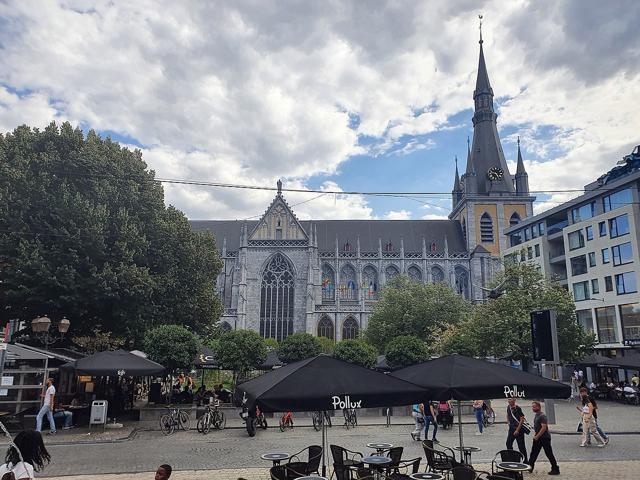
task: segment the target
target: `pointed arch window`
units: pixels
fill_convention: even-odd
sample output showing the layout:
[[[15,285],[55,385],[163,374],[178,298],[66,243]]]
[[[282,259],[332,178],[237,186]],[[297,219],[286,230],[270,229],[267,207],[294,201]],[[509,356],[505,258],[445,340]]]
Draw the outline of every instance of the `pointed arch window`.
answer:
[[[348,242],[346,242],[343,247],[343,250],[346,252],[350,252],[352,251],[352,247],[350,243]]]
[[[468,299],[469,297],[469,276],[468,272],[465,268],[457,265],[454,269],[455,277],[455,284],[457,293]]]
[[[392,242],[389,241],[389,242],[385,244],[385,250],[386,252],[390,252],[394,251],[394,247]]]
[[[437,266],[433,266],[431,269],[431,275],[433,284],[434,283],[440,283],[444,282],[444,272],[441,267]]]
[[[394,279],[395,277],[399,275],[399,271],[397,267],[393,265],[390,265],[386,267],[385,271],[386,283],[388,283]]]
[[[430,252],[436,252],[437,250],[437,246],[436,242],[432,242],[430,246]]]
[[[321,282],[322,290],[322,301],[335,301],[335,273],[333,268],[326,263],[322,265],[322,278]]]
[[[482,243],[494,243],[494,231],[493,222],[491,216],[485,211],[480,218],[480,235]]]
[[[349,264],[343,266],[340,272],[340,283],[339,287],[340,297],[343,300],[357,300],[357,294],[356,273],[354,268]]]
[[[463,236],[463,238],[466,244],[467,238],[467,232],[465,218],[463,217],[461,221],[462,230]]]
[[[222,321],[219,325],[220,330],[222,333],[226,333],[232,330],[232,329],[231,325],[227,322],[226,321]]]
[[[359,335],[359,327],[358,323],[355,318],[349,317],[343,322],[342,337],[343,340],[350,339],[356,339]]]
[[[370,265],[366,265],[362,272],[362,287],[365,299],[376,299],[378,290],[378,275],[376,269]]]
[[[422,272],[417,266],[413,265],[407,269],[407,273],[409,277],[412,281],[421,282],[422,280]]]
[[[323,337],[328,338],[332,340],[334,339],[334,328],[333,321],[329,317],[325,315],[319,320],[317,332],[318,337]]]
[[[517,225],[521,222],[521,218],[519,214],[516,212],[514,212],[511,216],[509,220],[509,226],[512,227]]]
[[[261,287],[260,320],[260,334],[265,338],[274,338],[280,342],[293,332],[294,298],[294,276],[292,268],[288,260],[282,254],[278,253],[270,259],[263,273]]]

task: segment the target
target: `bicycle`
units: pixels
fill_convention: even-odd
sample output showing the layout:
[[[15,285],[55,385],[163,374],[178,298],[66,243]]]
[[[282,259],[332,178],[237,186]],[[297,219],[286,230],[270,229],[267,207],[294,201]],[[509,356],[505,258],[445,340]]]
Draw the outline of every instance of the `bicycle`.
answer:
[[[354,409],[343,409],[343,413],[345,424],[344,422],[344,427],[348,430],[351,426],[351,428],[355,428],[357,425],[357,417],[356,410]]]
[[[279,422],[279,425],[280,431],[284,432],[286,428],[293,429],[294,426],[293,421],[293,414],[290,410],[289,412],[284,412]]]
[[[320,431],[322,429],[323,423],[326,423],[327,427],[332,428],[331,418],[327,412],[315,411],[312,415],[312,420],[313,426],[316,431]]]
[[[163,414],[159,420],[161,432],[165,435],[170,435],[174,433],[176,429],[181,429],[187,431],[191,429],[191,422],[189,413],[177,407],[167,407],[169,414]]]
[[[484,427],[487,427],[494,424],[495,422],[495,416],[496,418],[495,412],[491,406],[491,405],[485,402],[483,410],[483,423]]]
[[[210,431],[212,427],[218,430],[224,429],[226,425],[226,419],[223,412],[219,408],[220,403],[218,399],[212,404],[207,405],[205,412],[198,420],[197,425],[197,431],[200,433],[206,434]]]

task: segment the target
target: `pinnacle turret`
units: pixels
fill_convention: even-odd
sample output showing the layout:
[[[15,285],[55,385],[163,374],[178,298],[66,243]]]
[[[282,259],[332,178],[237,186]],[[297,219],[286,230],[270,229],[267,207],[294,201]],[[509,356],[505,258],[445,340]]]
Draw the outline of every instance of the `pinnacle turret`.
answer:
[[[516,191],[518,195],[529,195],[528,175],[525,168],[521,152],[519,135],[518,137],[517,142],[517,167],[515,177],[515,185]]]

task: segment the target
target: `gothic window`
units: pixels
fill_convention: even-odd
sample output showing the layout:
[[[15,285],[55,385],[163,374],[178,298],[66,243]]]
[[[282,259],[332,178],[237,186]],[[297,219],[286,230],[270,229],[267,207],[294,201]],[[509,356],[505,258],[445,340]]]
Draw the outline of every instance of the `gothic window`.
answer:
[[[485,212],[480,218],[480,234],[482,243],[494,243],[494,235],[493,222],[491,216]]]
[[[317,335],[320,337],[324,337],[328,338],[332,340],[334,339],[334,327],[333,322],[328,316],[323,316],[320,320],[318,324]]]
[[[465,218],[463,217],[461,221],[461,222],[463,237],[466,244],[467,239],[467,235]]]
[[[385,272],[386,282],[388,283],[394,278],[399,275],[399,271],[397,267],[393,265],[390,265],[386,267]]]
[[[231,331],[232,329],[231,325],[227,322],[226,321],[222,321],[221,323],[220,321],[219,327],[222,333],[225,333]]]
[[[435,283],[440,283],[444,282],[444,271],[438,266],[433,266],[431,269],[432,282]]]
[[[422,272],[417,266],[413,265],[407,269],[407,274],[409,278],[413,281],[420,282],[422,281]]]
[[[350,243],[348,242],[346,242],[343,248],[345,252],[350,252],[352,251],[352,247]]]
[[[436,242],[432,242],[430,246],[430,252],[436,252],[437,250],[437,246]]]
[[[322,300],[328,300],[333,301],[335,298],[335,274],[333,268],[327,264],[322,264]]]
[[[509,222],[509,226],[512,227],[520,223],[521,221],[521,219],[518,213],[516,212],[514,212],[511,216]]]
[[[460,266],[456,266],[454,270],[455,276],[455,285],[457,293],[468,299],[469,297],[469,276],[468,271],[464,268]]]
[[[265,338],[274,338],[280,341],[293,332],[294,298],[294,276],[291,266],[286,258],[282,254],[278,253],[271,258],[262,275],[260,314],[260,333]]]
[[[343,322],[342,337],[343,340],[350,339],[356,339],[359,334],[359,326],[357,321],[353,317],[349,317]]]
[[[391,242],[389,242],[385,244],[385,251],[388,252],[392,252],[394,249],[393,243]]]
[[[349,264],[343,266],[340,272],[340,283],[339,288],[340,294],[340,298],[344,300],[357,300],[357,294],[356,273],[354,268]]]
[[[376,269],[372,265],[367,265],[362,272],[362,288],[366,299],[374,299],[377,297],[378,285],[378,277]]]

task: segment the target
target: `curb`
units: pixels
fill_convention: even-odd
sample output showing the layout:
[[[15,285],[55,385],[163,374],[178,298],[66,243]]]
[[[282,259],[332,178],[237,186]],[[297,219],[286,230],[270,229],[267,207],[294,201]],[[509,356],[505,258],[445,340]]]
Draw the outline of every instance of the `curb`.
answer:
[[[141,428],[135,428],[125,436],[112,439],[81,440],[75,441],[60,441],[48,442],[44,445],[49,446],[65,446],[78,445],[101,444],[111,444],[122,443],[127,442],[134,439],[140,431],[145,431]],[[0,443],[0,446],[4,447],[10,445],[7,443]]]

